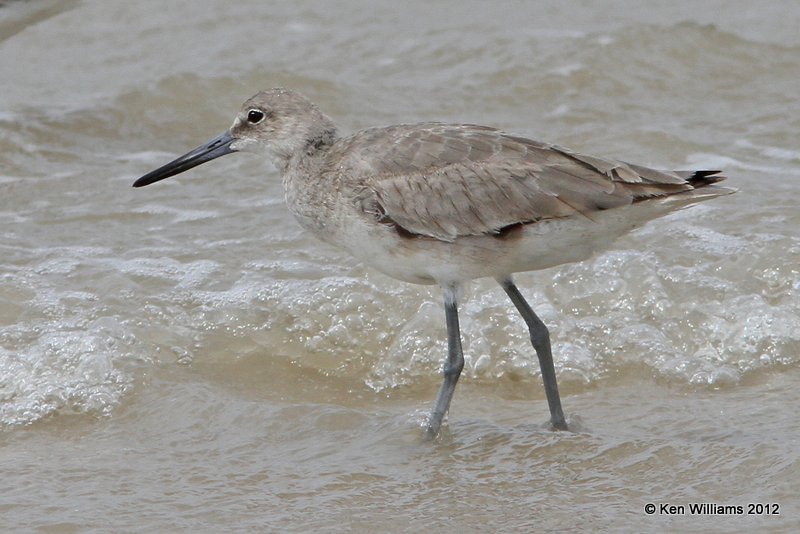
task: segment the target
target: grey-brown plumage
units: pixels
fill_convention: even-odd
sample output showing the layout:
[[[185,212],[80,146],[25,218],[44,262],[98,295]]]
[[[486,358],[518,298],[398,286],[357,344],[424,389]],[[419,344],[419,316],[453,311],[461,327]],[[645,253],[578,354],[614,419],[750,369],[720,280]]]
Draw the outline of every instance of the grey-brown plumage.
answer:
[[[382,222],[394,223],[409,233],[450,241],[465,236],[496,234],[508,227],[550,219],[580,216],[591,219],[594,212],[628,205],[643,199],[689,191],[725,179],[715,171],[681,173],[655,170],[623,162],[579,154],[564,148],[515,136],[485,126],[422,123],[367,130],[334,144],[327,158],[327,167],[336,169],[346,183],[363,188],[361,207]]]
[[[694,203],[734,192],[713,184],[724,179],[717,170],[661,171],[619,161],[586,155],[478,125],[429,123],[401,125],[365,130],[345,138],[339,137],[334,122],[301,94],[283,88],[260,92],[245,102],[229,130],[198,148],[135,181],[134,186],[143,186],[179,173],[230,152],[249,151],[268,155],[282,174],[287,204],[299,223],[325,241],[341,247],[368,264],[393,277],[413,283],[439,283],[444,290],[448,340],[448,358],[443,370],[445,376],[426,430],[428,437],[437,435],[464,364],[457,313],[458,288],[464,281],[491,275],[498,281],[526,322],[539,360],[553,428],[567,429],[559,395],[548,332],[512,282],[512,274],[581,260],[609,246],[614,239],[650,220]]]

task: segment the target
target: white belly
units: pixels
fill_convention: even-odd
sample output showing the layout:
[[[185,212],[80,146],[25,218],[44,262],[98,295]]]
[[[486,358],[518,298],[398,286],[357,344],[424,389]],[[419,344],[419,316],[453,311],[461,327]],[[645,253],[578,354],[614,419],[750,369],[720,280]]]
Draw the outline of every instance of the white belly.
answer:
[[[368,265],[394,278],[417,284],[445,284],[485,277],[503,277],[519,272],[538,270],[586,259],[610,246],[614,240],[646,222],[671,210],[654,210],[652,205],[641,204],[592,214],[592,220],[583,217],[547,220],[519,227],[502,236],[487,235],[462,237],[450,242],[425,237],[400,235],[391,225],[372,223],[350,224],[344,240],[340,234],[334,242]]]

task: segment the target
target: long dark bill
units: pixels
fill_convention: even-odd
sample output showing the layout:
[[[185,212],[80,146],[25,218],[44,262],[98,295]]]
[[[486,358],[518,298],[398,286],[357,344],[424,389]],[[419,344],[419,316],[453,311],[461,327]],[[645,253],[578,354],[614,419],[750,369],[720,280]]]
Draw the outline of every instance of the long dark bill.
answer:
[[[229,146],[235,141],[228,130],[203,145],[193,150],[157,169],[141,177],[134,182],[133,187],[142,187],[181,173],[201,164],[236,151]]]

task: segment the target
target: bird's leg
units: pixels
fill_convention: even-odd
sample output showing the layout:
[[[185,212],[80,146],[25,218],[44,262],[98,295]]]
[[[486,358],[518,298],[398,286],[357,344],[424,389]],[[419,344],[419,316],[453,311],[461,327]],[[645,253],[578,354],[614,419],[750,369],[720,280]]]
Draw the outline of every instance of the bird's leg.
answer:
[[[458,380],[464,365],[458,317],[456,297],[456,287],[444,287],[445,307],[448,341],[448,358],[443,370],[444,380],[437,396],[433,410],[430,417],[426,431],[426,437],[432,440],[438,433],[444,416],[447,412]]]
[[[529,329],[531,341],[539,360],[546,395],[551,415],[551,423],[556,430],[567,430],[567,426],[561,405],[551,349],[550,337],[547,327],[537,316],[521,294],[516,286],[510,278],[497,280],[498,281],[524,319]]]

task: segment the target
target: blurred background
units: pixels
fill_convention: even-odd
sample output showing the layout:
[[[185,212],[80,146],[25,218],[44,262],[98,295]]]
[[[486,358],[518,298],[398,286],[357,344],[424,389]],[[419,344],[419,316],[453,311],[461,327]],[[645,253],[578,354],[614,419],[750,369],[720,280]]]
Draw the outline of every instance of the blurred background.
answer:
[[[0,524],[10,532],[375,532],[512,532],[572,530],[739,532],[746,529],[798,530],[800,358],[800,117],[800,7],[795,1],[555,2],[363,2],[59,1],[0,1],[0,454],[5,490],[0,496]],[[280,177],[270,164],[250,155],[229,156],[143,190],[129,187],[136,178],[225,130],[246,97],[275,85],[302,91],[338,122],[342,134],[376,125],[427,120],[481,123],[589,153],[661,168],[722,168],[739,192],[656,220],[590,261],[517,276],[520,288],[550,329],[563,403],[574,431],[552,433],[537,363],[523,323],[492,279],[474,282],[461,307],[466,367],[441,438],[422,442],[421,430],[436,393],[446,346],[440,289],[404,284],[371,270],[302,231],[284,207]],[[780,516],[647,516],[646,503],[780,504]]]

